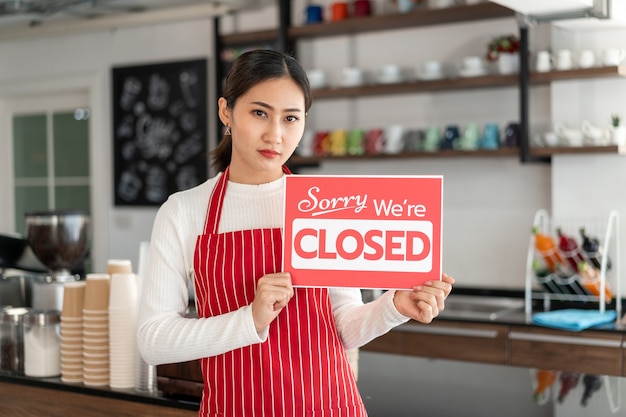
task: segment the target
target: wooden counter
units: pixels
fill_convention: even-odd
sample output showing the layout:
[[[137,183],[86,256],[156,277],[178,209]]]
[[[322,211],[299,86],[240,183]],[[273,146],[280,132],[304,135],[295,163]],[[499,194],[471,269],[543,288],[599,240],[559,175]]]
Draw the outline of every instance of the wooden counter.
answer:
[[[395,329],[362,347],[363,351],[408,355],[438,359],[445,359],[533,368],[542,368],[555,370],[616,376],[626,376],[624,330],[587,330],[579,332],[573,332],[542,327],[531,324],[458,321],[448,320],[438,320],[428,325],[411,322]]]
[[[441,321],[434,324],[425,325],[415,324],[401,326],[367,344],[361,350],[385,353],[391,353],[438,359],[456,360],[505,365],[507,361],[506,347],[508,330],[507,326],[495,324],[463,323]]]
[[[572,332],[543,327],[530,323],[524,313],[496,320],[458,320],[447,318],[439,318],[427,326],[413,321],[400,326],[377,338],[360,349],[364,351],[429,358],[532,368],[543,368],[556,370],[617,376],[626,376],[626,351],[623,347],[625,329],[621,328]],[[159,389],[170,393],[201,396],[202,384],[198,361],[179,364],[158,366]]]
[[[76,416],[101,417],[151,417],[155,416],[164,417],[197,417],[198,405],[170,400],[157,396],[147,396],[130,392],[117,392],[105,389],[88,388],[78,384],[66,384],[41,381],[25,378],[0,376],[0,415],[5,416],[34,417],[59,417]]]
[[[412,321],[394,329],[360,348],[365,351],[438,359],[453,360],[501,365],[620,376],[626,376],[626,358],[624,334],[626,330],[622,328],[585,330],[580,332],[569,332],[537,326],[529,322],[523,317],[510,316],[505,320],[483,321],[471,320],[439,319],[428,325],[420,324]],[[168,398],[158,394],[144,395],[130,391],[123,391],[86,387],[81,384],[63,384],[57,378],[50,381],[19,377],[0,376],[0,403],[2,407],[1,415],[27,417],[35,416],[62,417],[79,414],[91,417],[125,416],[132,417],[152,416],[167,417],[196,417],[202,384],[198,360],[179,364],[158,366],[159,390],[172,395],[184,395],[186,400]]]

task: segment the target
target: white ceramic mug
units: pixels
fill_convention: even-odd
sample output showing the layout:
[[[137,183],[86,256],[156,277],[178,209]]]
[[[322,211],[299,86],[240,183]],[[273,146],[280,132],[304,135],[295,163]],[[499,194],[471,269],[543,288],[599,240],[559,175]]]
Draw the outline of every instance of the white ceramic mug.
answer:
[[[341,86],[345,87],[349,87],[358,86],[362,84],[364,80],[364,74],[362,68],[352,67],[346,67],[341,70],[340,82]]]
[[[562,49],[557,52],[556,59],[556,68],[559,70],[568,70],[572,69],[573,65],[573,60],[571,51],[567,49]]]
[[[326,75],[325,71],[318,69],[313,69],[306,71],[307,75],[311,88],[315,89],[322,88],[326,86]]]
[[[595,54],[592,50],[586,49],[581,51],[580,52],[578,62],[578,66],[581,68],[590,68],[594,66],[595,62]]]
[[[477,56],[468,56],[463,59],[463,66],[466,70],[473,71],[481,71],[483,68],[483,61],[481,57]]]
[[[430,8],[444,8],[451,7],[456,5],[456,0],[429,0],[429,4],[428,4]]]
[[[310,157],[314,155],[314,145],[315,131],[307,129],[303,132],[303,135],[296,149],[296,153],[301,156],[306,157]]]
[[[397,65],[392,64],[381,67],[377,72],[377,81],[385,83],[397,82],[401,81],[402,77],[402,73],[401,68]]]
[[[614,48],[608,48],[603,50],[602,57],[602,61],[605,66],[615,66],[621,64],[626,57],[626,50]]]
[[[404,143],[403,142],[404,127],[400,125],[391,125],[384,129],[384,152],[388,154],[395,154],[401,152],[403,148]]]
[[[536,57],[535,68],[537,72],[547,72],[551,70],[552,64],[552,58],[549,52],[544,50],[545,51],[538,51]]]
[[[413,10],[415,7],[415,2],[412,0],[398,0],[397,3],[397,8],[398,12],[402,13],[406,13]]]
[[[544,139],[545,146],[551,147],[555,147],[559,145],[560,141],[558,136],[555,132],[549,131],[551,132],[546,132],[543,136],[543,141]]]
[[[436,76],[440,76],[442,73],[442,66],[441,62],[432,60],[431,61],[427,61],[420,64],[419,70],[422,75],[431,76],[435,77]]]

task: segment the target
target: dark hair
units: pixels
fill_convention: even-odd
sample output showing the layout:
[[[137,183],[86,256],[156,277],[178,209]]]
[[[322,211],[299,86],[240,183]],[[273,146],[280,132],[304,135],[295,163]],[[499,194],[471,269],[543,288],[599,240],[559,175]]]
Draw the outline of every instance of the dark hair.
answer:
[[[222,96],[226,99],[227,106],[232,109],[239,97],[247,93],[249,89],[262,82],[272,79],[276,79],[289,76],[295,83],[299,85],[304,95],[305,103],[305,111],[308,111],[312,103],[312,93],[305,70],[295,58],[287,54],[272,50],[261,49],[246,52],[236,59],[226,77]],[[230,163],[232,154],[232,136],[225,135],[211,153],[212,161],[220,171],[224,171]]]

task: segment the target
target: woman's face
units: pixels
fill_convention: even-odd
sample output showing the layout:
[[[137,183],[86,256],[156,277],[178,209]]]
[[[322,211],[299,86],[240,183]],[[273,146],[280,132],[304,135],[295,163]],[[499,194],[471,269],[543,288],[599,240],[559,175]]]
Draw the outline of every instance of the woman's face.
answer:
[[[237,100],[232,109],[227,108],[225,98],[219,99],[220,118],[225,125],[230,126],[232,137],[232,155],[230,169],[230,180],[241,183],[254,184],[266,183],[278,179],[282,174],[282,166],[295,150],[303,134],[305,125],[305,101],[303,91],[289,76],[262,82],[251,88]]]

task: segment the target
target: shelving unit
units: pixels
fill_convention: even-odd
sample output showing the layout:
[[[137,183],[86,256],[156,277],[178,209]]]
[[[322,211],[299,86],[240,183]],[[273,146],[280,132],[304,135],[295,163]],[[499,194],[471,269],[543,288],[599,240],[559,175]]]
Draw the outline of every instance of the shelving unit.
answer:
[[[472,5],[461,5],[444,8],[437,8],[419,7],[413,11],[406,13],[398,13],[346,19],[342,21],[321,23],[312,25],[294,26],[288,29],[289,36],[295,39],[315,38],[351,34],[356,34],[399,29],[413,27],[420,27],[509,17],[515,16],[514,12],[509,9],[491,2],[485,2]]]
[[[287,28],[287,33],[290,38],[297,39],[316,38],[399,29],[412,27],[427,26],[509,17],[513,17],[515,13],[509,9],[491,2],[486,2],[473,5],[464,5],[445,8],[434,9],[422,7],[411,12],[351,18],[343,21],[329,22],[299,26],[291,26]],[[221,36],[221,42],[225,47],[249,42],[276,39],[280,32],[275,29],[254,32],[229,34]]]
[[[357,87],[332,87],[314,90],[314,97],[318,99],[343,98],[399,94],[422,93],[428,92],[507,87],[516,86],[518,82],[518,74],[509,75],[489,74],[490,75],[464,78],[446,78],[437,80],[419,81],[414,81],[392,84],[365,85]],[[534,85],[548,84],[554,81],[606,78],[626,77],[626,66],[613,67],[601,67],[585,69],[576,69],[564,71],[554,71],[542,73],[530,73],[530,83]]]
[[[617,320],[621,320],[621,279],[620,260],[619,215],[617,211],[611,211],[606,219],[551,219],[547,211],[542,209],[536,212],[532,227],[537,229],[540,233],[555,237],[556,228],[561,228],[564,234],[578,237],[579,228],[584,227],[588,234],[597,236],[600,241],[603,254],[599,273],[600,277],[600,295],[596,296],[588,293],[582,293],[581,278],[580,274],[574,274],[566,278],[560,277],[554,273],[542,278],[538,278],[535,272],[534,263],[540,256],[535,248],[535,236],[531,233],[528,249],[525,278],[525,312],[529,317],[532,313],[532,303],[534,299],[543,300],[545,309],[549,311],[552,300],[584,303],[589,302],[597,302],[599,311],[603,313],[606,309],[607,303],[605,289],[607,285],[611,285],[614,295]],[[537,290],[539,280],[567,283],[572,285],[571,293],[550,292]],[[607,266],[610,258],[613,266]]]
[[[598,154],[602,153],[619,154],[626,154],[626,149],[625,149],[616,145],[596,146],[587,145],[578,147],[574,146],[544,147],[532,147],[530,151],[531,155],[539,157],[546,156],[550,156],[558,154]]]
[[[552,155],[568,153],[584,154],[589,153],[626,153],[614,146],[551,147],[539,148],[530,146],[528,123],[528,90],[530,86],[547,84],[560,81],[626,77],[626,66],[616,66],[537,73],[529,71],[528,61],[522,55],[528,56],[527,28],[520,26],[520,37],[522,41],[520,74],[509,75],[491,74],[483,76],[422,81],[411,81],[393,84],[377,84],[354,87],[334,87],[313,90],[315,100],[369,97],[404,94],[416,94],[438,92],[518,87],[520,91],[520,123],[522,140],[519,148],[508,148],[497,150],[420,152],[391,155],[331,156],[304,158],[294,155],[290,162],[294,164],[316,164],[328,160],[356,161],[366,159],[478,157],[504,157],[519,156],[522,162],[549,161]],[[435,8],[419,7],[412,12],[352,18],[340,21],[298,26],[292,26],[290,22],[290,0],[279,0],[280,21],[285,25],[275,29],[219,35],[219,18],[216,19],[216,52],[222,47],[281,40],[280,44],[285,45],[298,40],[368,33],[484,20],[515,17],[515,13],[509,9],[494,3],[486,2],[470,5],[461,5],[445,8]],[[221,92],[221,85],[217,85],[217,92]]]
[[[312,165],[325,161],[344,161],[367,160],[394,160],[398,159],[435,158],[458,158],[481,157],[517,157],[519,154],[519,148],[503,148],[492,150],[480,149],[472,151],[454,150],[441,150],[434,152],[428,152],[424,151],[416,152],[405,152],[394,154],[374,154],[354,155],[332,156],[323,156],[303,157],[298,155],[294,155],[290,158],[289,163],[299,166]]]

